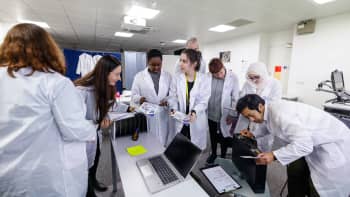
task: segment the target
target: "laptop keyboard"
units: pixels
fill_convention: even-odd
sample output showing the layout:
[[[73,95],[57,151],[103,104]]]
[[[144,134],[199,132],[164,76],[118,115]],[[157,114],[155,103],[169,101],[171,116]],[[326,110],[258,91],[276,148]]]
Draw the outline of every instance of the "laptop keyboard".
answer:
[[[151,164],[155,170],[164,185],[175,181],[179,179],[178,178],[165,161],[161,156],[157,156],[159,157],[150,158],[149,160]]]

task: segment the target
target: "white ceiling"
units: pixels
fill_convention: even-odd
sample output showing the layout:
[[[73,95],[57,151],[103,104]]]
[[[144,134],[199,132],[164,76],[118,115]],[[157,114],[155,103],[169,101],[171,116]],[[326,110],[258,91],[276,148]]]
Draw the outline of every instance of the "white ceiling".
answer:
[[[157,0],[153,1],[141,0],[0,0],[0,21],[7,22],[16,22],[18,18],[30,20],[47,22],[50,26],[49,30],[62,47],[96,50],[110,50],[115,51],[121,48],[128,50],[145,50],[149,48],[161,48],[160,42],[166,42],[164,49],[177,48],[181,46],[170,42],[176,39],[186,39],[193,36],[197,36],[201,43],[207,43],[256,32],[266,32],[289,28],[301,20],[324,17],[350,11],[350,0],[340,0],[324,5],[317,5],[311,0],[186,0]],[[155,29],[146,35],[138,34],[131,38],[124,38],[114,37],[114,32],[121,30],[121,19],[132,5],[137,5],[152,8],[152,2],[156,2],[155,8],[161,11],[154,19],[148,20],[148,24]],[[247,19],[256,22],[225,33],[208,32],[208,28],[221,24],[230,22],[240,18]]]

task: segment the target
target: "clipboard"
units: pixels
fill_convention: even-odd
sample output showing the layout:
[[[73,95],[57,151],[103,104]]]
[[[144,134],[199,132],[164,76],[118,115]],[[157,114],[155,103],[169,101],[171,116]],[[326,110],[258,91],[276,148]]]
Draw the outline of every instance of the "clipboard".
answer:
[[[218,194],[222,194],[240,189],[241,187],[237,181],[225,171],[224,170],[221,166],[216,164],[216,165],[211,166],[202,168],[200,168],[201,173],[205,176],[208,181]],[[224,185],[221,183],[225,183]]]

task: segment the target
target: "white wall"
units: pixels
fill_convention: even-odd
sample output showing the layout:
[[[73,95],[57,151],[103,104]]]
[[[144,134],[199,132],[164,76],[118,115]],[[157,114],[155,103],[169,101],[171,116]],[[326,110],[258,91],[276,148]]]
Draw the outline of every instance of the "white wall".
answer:
[[[241,37],[234,38],[230,40],[220,41],[201,45],[201,50],[204,58],[207,64],[208,64],[211,59],[215,57],[219,57],[219,53],[225,51],[231,51],[231,60],[229,63],[225,63],[226,68],[230,69],[237,74],[239,78],[240,86],[242,86],[245,80],[245,72],[249,64],[250,63],[258,61],[259,57],[260,37],[258,33],[253,35],[249,35]],[[208,66],[207,69],[208,72]]]
[[[173,55],[163,55],[162,68],[163,69],[173,75],[175,74],[175,65],[179,58],[179,56]]]
[[[317,20],[316,25],[315,33],[301,36],[295,35],[294,38],[291,65],[288,86],[288,94],[297,96],[304,102],[319,107],[323,104],[325,100],[335,97],[331,94],[314,91],[318,83],[324,80],[330,79],[330,72],[337,68],[344,72],[345,84],[350,90],[350,13],[344,14]]]
[[[289,72],[291,60],[292,49],[288,44],[293,42],[293,32],[294,30],[292,28],[287,30],[276,32],[275,32],[268,34],[268,39],[267,43],[268,45],[266,48],[267,52],[266,63],[269,71],[273,76],[275,66],[277,65],[281,65],[283,67],[281,75],[281,84],[283,88],[283,92],[285,96],[287,94],[288,86],[288,82]]]
[[[258,61],[266,63],[269,73],[273,75],[275,65],[290,66],[291,56],[291,48],[287,48],[287,43],[292,43],[293,37],[293,29],[289,29],[287,30],[269,33],[263,33],[239,37],[231,39],[203,45],[202,50],[204,58],[208,61],[214,57],[219,57],[219,52],[224,51],[231,51],[231,62],[224,65],[228,68],[231,69],[238,74],[241,87],[245,81],[245,73],[246,69],[250,63]],[[288,69],[282,71],[281,82],[284,94],[287,94],[288,76]]]
[[[8,31],[13,25],[13,24],[8,23],[4,23],[0,22],[0,44],[2,43],[4,38],[6,35]]]

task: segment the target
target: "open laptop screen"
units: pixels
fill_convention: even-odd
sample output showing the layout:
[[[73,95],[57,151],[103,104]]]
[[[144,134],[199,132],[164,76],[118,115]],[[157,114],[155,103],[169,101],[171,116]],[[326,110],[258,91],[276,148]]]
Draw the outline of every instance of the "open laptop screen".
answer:
[[[180,133],[175,136],[175,137],[164,153],[167,158],[174,166],[180,174],[184,177],[186,177],[189,173],[193,166],[196,162],[201,154],[201,150],[188,139]]]

